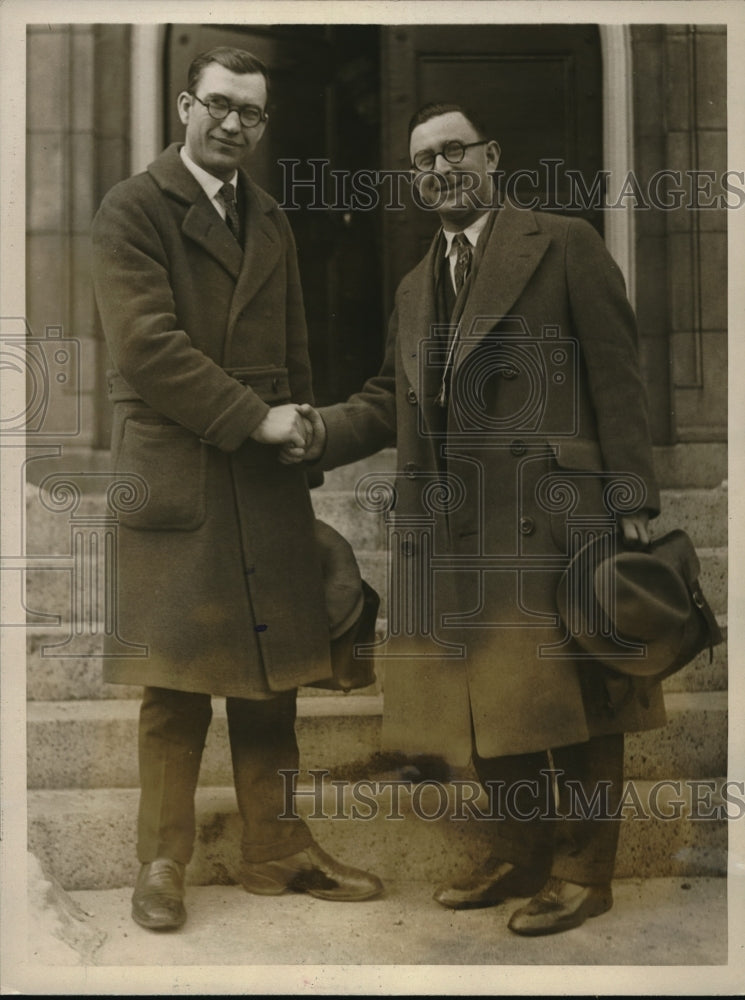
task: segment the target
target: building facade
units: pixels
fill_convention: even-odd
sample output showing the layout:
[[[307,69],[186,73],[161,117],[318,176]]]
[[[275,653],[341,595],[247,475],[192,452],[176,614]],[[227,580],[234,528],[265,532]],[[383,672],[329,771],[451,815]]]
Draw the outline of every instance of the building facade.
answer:
[[[298,242],[318,399],[323,403],[343,399],[375,371],[382,352],[387,314],[397,282],[419,257],[433,230],[434,221],[411,205],[404,173],[408,169],[406,123],[420,102],[441,98],[466,99],[494,130],[503,150],[504,183],[524,204],[583,213],[598,227],[624,273],[639,321],[641,358],[663,485],[713,485],[726,478],[727,386],[727,209],[740,206],[744,184],[735,174],[727,178],[726,27],[714,25],[305,25],[257,26],[79,24],[27,26],[27,154],[27,319],[35,337],[52,327],[80,342],[80,432],[63,450],[72,463],[105,463],[110,417],[105,395],[107,359],[90,284],[88,227],[102,197],[115,182],[146,166],[164,145],[180,136],[174,103],[194,53],[217,44],[236,44],[251,49],[268,63],[274,83],[270,125],[251,170],[286,206]],[[367,200],[342,180],[368,171]]]

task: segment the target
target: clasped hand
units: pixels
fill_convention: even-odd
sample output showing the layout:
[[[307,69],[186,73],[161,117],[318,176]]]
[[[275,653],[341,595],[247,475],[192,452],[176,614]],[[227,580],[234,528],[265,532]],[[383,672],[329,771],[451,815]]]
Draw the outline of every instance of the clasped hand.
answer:
[[[304,461],[313,461],[321,455],[325,444],[325,426],[318,412],[308,404],[285,404],[270,409],[266,416],[251,434],[252,438],[260,443],[280,446],[279,461],[284,464],[294,464]]]

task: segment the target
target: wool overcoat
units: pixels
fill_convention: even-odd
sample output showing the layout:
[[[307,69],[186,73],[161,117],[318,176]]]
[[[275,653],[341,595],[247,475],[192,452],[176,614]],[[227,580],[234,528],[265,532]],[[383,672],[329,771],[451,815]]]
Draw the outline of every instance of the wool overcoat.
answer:
[[[391,568],[388,637],[378,651],[385,665],[384,745],[409,753],[434,753],[462,765],[471,757],[472,735],[482,757],[517,754],[585,741],[596,734],[656,727],[666,721],[659,684],[643,706],[622,676],[581,658],[557,615],[556,590],[570,553],[594,531],[614,539],[615,513],[659,509],[644,391],[636,359],[636,328],[620,271],[594,229],[584,221],[521,210],[507,203],[486,232],[473,282],[455,306],[459,332],[438,326],[436,284],[442,243],[436,238],[425,258],[400,282],[382,370],[348,401],[321,411],[328,430],[324,468],[356,460],[384,446],[397,445],[394,505],[388,516]],[[449,387],[446,408],[437,403],[445,370]]]
[[[133,493],[119,515],[116,631],[109,639],[105,680],[240,697],[260,697],[330,676],[328,626],[307,476],[302,467],[280,465],[276,449],[248,438],[273,404],[313,401],[306,329],[293,237],[287,220],[274,201],[241,170],[238,174],[245,240],[243,252],[195,178],[185,168],[174,143],[143,172],[115,186],[104,199],[93,223],[93,276],[97,302],[113,364],[108,387],[114,406],[112,453],[115,472]]]

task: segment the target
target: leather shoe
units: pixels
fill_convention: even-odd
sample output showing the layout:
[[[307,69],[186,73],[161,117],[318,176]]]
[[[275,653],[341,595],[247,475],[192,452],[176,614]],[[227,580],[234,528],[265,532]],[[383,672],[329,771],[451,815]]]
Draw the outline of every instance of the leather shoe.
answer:
[[[143,864],[138,875],[132,899],[132,918],[141,926],[151,930],[172,930],[181,927],[186,919],[186,911],[183,903],[184,891],[184,865],[169,858],[159,858],[150,863]]]
[[[433,897],[439,904],[452,909],[465,909],[487,907],[498,904],[513,896],[528,896],[537,891],[543,881],[543,877],[528,870],[497,859],[490,859],[486,864],[476,869],[469,875],[438,886]]]
[[[321,899],[340,901],[357,901],[372,898],[380,894],[383,889],[382,883],[375,875],[338,862],[321,849],[317,844],[312,843],[309,847],[285,858],[256,863],[244,862],[241,871],[241,883],[247,891],[262,895],[278,895],[286,891],[304,892]]]
[[[614,903],[610,884],[583,886],[551,876],[544,886],[528,904],[513,913],[508,924],[509,928],[517,934],[533,936],[557,933],[579,926],[589,917],[597,916],[609,910]]]

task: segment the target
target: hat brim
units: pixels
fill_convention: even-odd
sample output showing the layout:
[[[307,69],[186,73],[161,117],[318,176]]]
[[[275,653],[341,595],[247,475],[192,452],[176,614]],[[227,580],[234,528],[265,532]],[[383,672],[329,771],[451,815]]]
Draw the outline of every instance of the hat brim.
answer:
[[[620,541],[602,534],[588,542],[578,550],[560,579],[557,591],[557,606],[562,620],[582,652],[603,665],[625,674],[640,677],[649,677],[666,672],[678,658],[685,643],[687,622],[681,623],[653,639],[645,641],[619,632],[599,605],[592,590],[589,599],[590,583],[597,568],[604,559],[613,558],[613,548],[622,551]],[[581,599],[575,600],[578,588],[582,591]]]
[[[340,533],[320,519],[315,519],[315,533],[320,555],[326,607],[328,615],[330,638],[334,640],[346,633],[359,617],[363,609],[364,599],[361,576],[354,552],[350,544]]]

